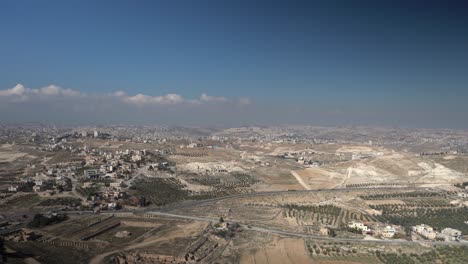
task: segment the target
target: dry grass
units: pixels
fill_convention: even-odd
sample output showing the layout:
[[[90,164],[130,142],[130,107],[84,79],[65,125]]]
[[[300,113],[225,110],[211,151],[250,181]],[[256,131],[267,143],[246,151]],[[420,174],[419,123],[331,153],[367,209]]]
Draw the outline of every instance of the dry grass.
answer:
[[[272,242],[268,244],[256,248],[254,252],[246,250],[241,253],[240,263],[250,264],[263,263],[273,264],[304,263],[311,263],[311,259],[306,251],[304,247],[304,243],[302,239],[284,238],[280,238],[275,236]]]

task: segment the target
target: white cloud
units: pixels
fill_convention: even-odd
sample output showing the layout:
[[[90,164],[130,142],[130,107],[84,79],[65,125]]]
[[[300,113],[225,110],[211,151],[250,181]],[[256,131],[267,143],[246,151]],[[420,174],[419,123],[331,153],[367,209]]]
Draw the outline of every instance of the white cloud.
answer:
[[[199,100],[202,102],[224,102],[228,101],[227,98],[223,97],[220,97],[210,96],[204,93],[200,96]]]
[[[0,96],[5,97],[14,97],[15,100],[19,98],[23,100],[27,100],[36,96],[46,97],[55,96],[78,96],[82,94],[78,91],[70,89],[65,89],[55,85],[51,85],[37,89],[33,89],[27,88],[22,84],[18,84],[12,88],[4,90],[0,90]]]
[[[252,104],[252,103],[251,99],[244,97],[240,97],[238,101],[239,105],[243,106]]]
[[[158,105],[177,104],[182,103],[186,101],[183,97],[177,94],[169,94],[161,96],[152,96],[141,94],[137,94],[133,96],[127,96],[124,94],[120,93],[119,97],[123,99],[126,102],[134,104],[139,106],[146,105]]]
[[[127,96],[125,95],[127,94],[123,91],[120,90],[115,92],[111,95],[113,95],[119,97]]]
[[[86,98],[86,100],[98,99],[102,103],[119,101],[130,105],[141,106],[175,105],[182,104],[190,105],[213,104],[225,102],[235,103],[235,101],[230,100],[225,97],[212,96],[205,93],[201,94],[199,98],[195,99],[188,99],[178,94],[172,93],[156,96],[148,95],[140,93],[133,95],[129,95],[125,92],[121,90],[105,94],[86,94],[76,90],[68,89],[52,84],[48,86],[36,89],[26,88],[23,84],[18,84],[11,89],[0,90],[0,97],[4,97],[13,102],[18,102],[33,101],[37,99],[44,100],[53,100],[53,98],[68,98],[71,100],[82,98]],[[241,98],[239,104],[244,105],[252,103],[246,98]]]
[[[39,94],[46,95],[55,96],[59,95],[64,96],[79,96],[81,93],[78,91],[70,89],[65,89],[55,85],[49,85],[49,86],[41,88],[38,90]]]
[[[193,99],[193,100],[185,98],[181,95],[172,93],[160,96],[154,96],[142,94],[141,93],[131,96],[122,91],[117,91],[112,95],[119,98],[124,102],[140,106],[159,105],[163,105],[188,104],[193,104],[197,105],[205,103],[222,102],[227,102],[229,101],[226,97],[221,97],[211,96],[204,93],[197,99]]]
[[[0,90],[0,96],[20,96],[25,94],[27,90],[22,84],[18,84],[14,87],[9,89],[4,90]]]

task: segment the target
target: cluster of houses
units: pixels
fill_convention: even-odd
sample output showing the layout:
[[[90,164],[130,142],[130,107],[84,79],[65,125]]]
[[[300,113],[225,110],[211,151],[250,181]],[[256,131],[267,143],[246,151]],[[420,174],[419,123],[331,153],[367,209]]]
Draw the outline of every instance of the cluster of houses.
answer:
[[[51,165],[29,165],[29,175],[35,175],[28,178],[23,178],[21,182],[8,186],[8,192],[36,192],[40,195],[47,196],[64,191],[72,191],[75,189],[89,200],[83,203],[84,206],[101,209],[117,209],[128,196],[126,190],[127,185],[124,180],[130,179],[134,170],[140,166],[140,162],[144,162],[149,152],[145,150],[127,150],[105,151],[95,149],[85,146],[81,147],[72,147],[71,151],[82,157],[83,155],[83,160],[67,162]],[[149,163],[158,169],[165,166],[163,163]]]
[[[90,196],[88,201],[86,201],[84,205],[93,208],[98,211],[102,210],[111,209],[118,209],[121,205],[121,201],[128,196],[124,188],[124,184],[122,180],[117,180],[109,183],[88,181],[82,184],[82,188],[95,188],[99,190],[98,192]]]
[[[388,225],[382,228],[376,226],[375,230],[372,230],[369,226],[364,223],[360,221],[352,221],[348,223],[348,228],[355,230],[360,231],[364,234],[373,234],[375,233],[380,234],[381,237],[386,238],[393,238],[397,233],[396,228],[390,225]]]
[[[462,232],[460,230],[449,228],[442,229],[440,233],[435,231],[432,227],[424,224],[412,226],[412,231],[416,234],[420,235],[423,238],[429,240],[433,240],[437,239],[447,241],[461,241],[463,238]],[[359,221],[352,221],[348,223],[348,228],[360,231],[364,234],[374,234],[370,227],[364,223]],[[389,225],[382,228],[376,227],[376,233],[385,238],[392,238],[398,233],[396,227]]]
[[[76,164],[70,164],[66,165],[62,164],[56,165],[47,165],[38,169],[35,165],[29,165],[28,168],[31,172],[36,171],[34,176],[20,179],[19,183],[15,184],[11,184],[8,188],[8,192],[33,191],[45,196],[64,191],[70,191],[72,188],[72,183],[71,178],[75,176],[76,170],[81,166]]]
[[[179,147],[180,149],[187,148],[199,148],[204,146],[203,144],[199,143],[189,143],[191,144],[184,145],[180,145]]]
[[[297,160],[298,163],[302,165],[304,165],[308,167],[316,168],[321,166],[323,164],[321,163],[313,160],[309,158],[309,159],[302,156],[300,156]]]
[[[313,151],[301,151],[297,152],[287,152],[280,156],[287,159],[295,159],[297,163],[298,163],[307,167],[318,167],[322,165],[323,164],[319,162],[308,156],[309,155],[317,154]]]
[[[412,230],[424,238],[429,240],[440,239],[446,241],[459,241],[463,239],[463,236],[461,231],[456,229],[450,228],[446,228],[442,229],[440,233],[436,232],[433,228],[427,225],[423,224],[419,225],[413,226]]]
[[[145,204],[144,198],[138,198],[130,196],[126,193],[127,184],[124,180],[130,180],[134,171],[141,166],[145,166],[150,170],[166,170],[169,166],[169,162],[153,162],[150,157],[153,153],[164,153],[164,150],[155,150],[151,153],[146,150],[117,150],[113,152],[99,151],[93,149],[86,152],[85,161],[85,168],[83,174],[79,181],[81,184],[80,188],[83,189],[91,188],[99,191],[94,191],[85,204],[97,210],[116,209],[120,208],[123,203],[135,205],[140,205]]]
[[[146,150],[118,150],[114,152],[97,151],[92,151],[86,155],[85,159],[87,168],[83,172],[82,178],[80,180],[81,184],[80,188],[85,189],[91,188],[98,191],[89,196],[85,205],[94,208],[95,211],[110,209],[118,209],[128,196],[124,179],[129,179],[133,171],[139,166],[139,162],[144,161],[145,157],[148,153]]]

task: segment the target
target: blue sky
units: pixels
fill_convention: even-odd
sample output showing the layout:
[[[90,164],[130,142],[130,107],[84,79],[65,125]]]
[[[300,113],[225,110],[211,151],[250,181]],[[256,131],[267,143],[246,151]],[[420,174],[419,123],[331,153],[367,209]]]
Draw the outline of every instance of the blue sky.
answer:
[[[19,83],[30,89],[39,89],[52,84],[89,94],[108,94],[118,90],[130,95],[142,94],[152,96],[175,94],[191,100],[199,98],[201,94],[225,98],[234,105],[240,98],[248,98],[257,106],[251,106],[251,118],[243,120],[243,116],[232,117],[232,124],[273,122],[282,123],[342,124],[468,127],[466,120],[460,113],[467,113],[468,86],[468,5],[462,1],[324,1],[57,1],[7,1],[0,1],[0,90],[10,89]],[[289,114],[271,116],[267,113],[280,103]],[[341,117],[330,117],[323,113],[343,113]],[[13,111],[9,119],[0,117],[0,121],[12,121]],[[412,112],[406,118],[404,111]],[[371,111],[379,113],[369,117]],[[312,112],[318,117],[310,118]]]

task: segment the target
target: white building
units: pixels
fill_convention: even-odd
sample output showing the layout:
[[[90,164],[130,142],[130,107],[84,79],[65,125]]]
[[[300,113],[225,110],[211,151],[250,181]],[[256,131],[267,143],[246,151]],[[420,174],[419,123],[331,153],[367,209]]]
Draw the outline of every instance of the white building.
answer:
[[[133,155],[131,158],[133,162],[141,161],[142,160],[142,156],[137,154],[138,155]]]
[[[396,231],[394,227],[390,226],[386,226],[382,232],[382,237],[389,238],[393,238],[396,233]]]
[[[423,224],[419,225],[413,226],[413,231],[427,238],[432,240],[436,238],[437,234],[433,229],[433,228],[427,225]]]
[[[463,238],[462,236],[462,232],[459,230],[451,228],[444,228],[439,235],[439,237],[443,238],[446,241],[459,241]]]
[[[197,148],[198,146],[198,144],[196,143],[191,143],[187,145],[187,148]]]
[[[108,185],[111,187],[121,187],[123,185],[123,181],[116,181],[118,182],[113,182]]]
[[[94,179],[96,179],[100,177],[100,175],[98,171],[99,170],[94,169],[90,169],[88,170],[84,170],[84,177]]]
[[[354,229],[360,230],[364,232],[366,232],[370,230],[364,223],[357,221],[352,221],[348,223],[348,227]]]

